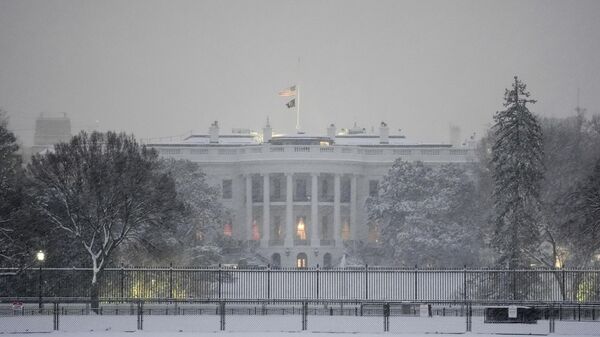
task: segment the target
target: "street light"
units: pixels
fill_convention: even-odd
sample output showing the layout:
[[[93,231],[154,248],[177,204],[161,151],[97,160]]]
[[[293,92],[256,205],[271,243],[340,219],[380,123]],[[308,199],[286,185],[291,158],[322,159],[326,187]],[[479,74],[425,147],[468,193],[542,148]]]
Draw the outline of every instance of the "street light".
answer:
[[[39,264],[39,277],[38,286],[39,303],[40,314],[43,307],[42,298],[42,265],[45,259],[45,253],[41,250],[36,253],[36,258]]]

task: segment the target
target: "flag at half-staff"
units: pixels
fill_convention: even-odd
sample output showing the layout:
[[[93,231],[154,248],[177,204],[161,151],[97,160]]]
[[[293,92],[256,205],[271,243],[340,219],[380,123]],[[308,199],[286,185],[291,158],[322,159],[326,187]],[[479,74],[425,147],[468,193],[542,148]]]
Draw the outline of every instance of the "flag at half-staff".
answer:
[[[279,96],[284,97],[291,97],[296,96],[297,92],[296,87],[296,85],[294,85],[279,92]]]
[[[296,84],[290,87],[283,90],[279,92],[279,97],[292,97],[292,99],[285,104],[288,109],[295,108],[296,112],[296,128],[298,132],[300,129],[300,89]]]

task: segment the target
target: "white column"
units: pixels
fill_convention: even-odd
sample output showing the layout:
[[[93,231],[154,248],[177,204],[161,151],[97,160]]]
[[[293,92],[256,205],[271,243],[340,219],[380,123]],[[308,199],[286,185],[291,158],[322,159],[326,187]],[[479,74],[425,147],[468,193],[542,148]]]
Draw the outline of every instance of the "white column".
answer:
[[[357,216],[357,178],[356,174],[351,176],[350,207],[350,229],[351,233],[350,239],[354,241],[356,240],[357,230],[357,223],[358,225]]]
[[[245,175],[246,183],[246,240],[252,240],[252,224],[253,220],[252,203],[252,175],[250,174]]]
[[[263,176],[263,232],[261,238],[261,247],[268,247],[270,238],[270,176],[267,172]]]
[[[338,248],[342,246],[341,230],[341,225],[340,202],[340,181],[341,177],[340,174],[335,174],[334,177],[334,234],[335,244]]]
[[[286,226],[284,246],[287,247],[293,247],[294,230],[293,219],[293,173],[286,173]]]
[[[319,231],[318,208],[318,173],[311,173],[311,179],[312,184],[311,189],[311,222],[310,226],[311,240],[311,246],[316,247],[320,246]]]

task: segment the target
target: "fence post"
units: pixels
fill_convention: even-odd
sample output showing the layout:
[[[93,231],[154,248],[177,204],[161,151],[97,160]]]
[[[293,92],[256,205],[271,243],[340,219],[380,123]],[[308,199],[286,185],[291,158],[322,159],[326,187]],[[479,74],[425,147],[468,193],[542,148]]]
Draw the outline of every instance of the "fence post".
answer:
[[[221,299],[222,291],[222,266],[223,265],[219,264],[218,271],[218,298]]]
[[[121,263],[120,274],[120,297],[123,298],[124,298],[124,280],[125,276],[124,269],[124,265],[125,264]]]
[[[139,330],[143,330],[143,301],[141,300],[138,301],[137,312],[137,329]]]
[[[472,304],[470,303],[466,303],[466,330],[467,332],[471,332],[472,330]]]
[[[548,319],[549,323],[549,333],[555,333],[555,324],[554,309],[552,305],[551,305],[549,309],[549,315]]]
[[[173,264],[174,263],[170,262],[169,273],[169,298],[173,299],[174,298],[173,293]]]
[[[226,322],[225,321],[225,302],[221,301],[219,302],[220,320],[220,329],[221,331],[225,331]]]
[[[53,327],[54,331],[58,331],[59,329],[59,306],[57,302],[54,303],[53,312]]]
[[[303,331],[307,330],[307,324],[308,306],[308,302],[303,302],[302,305],[302,329]]]
[[[463,299],[466,303],[467,297],[467,267],[468,266],[464,265],[463,272]]]
[[[271,272],[271,266],[269,263],[267,266],[267,299],[270,299],[270,294]]]
[[[515,269],[511,269],[511,276],[512,296],[512,300],[515,301],[517,300],[516,291],[516,273]]]
[[[385,303],[383,306],[383,316],[384,332],[389,332],[389,323],[390,309],[390,305],[389,303]]]
[[[414,278],[414,300],[417,300],[418,298],[418,267],[419,266],[415,265]]]
[[[567,294],[565,275],[565,271],[564,266],[563,264],[562,273],[562,286],[563,292],[562,301],[564,302],[566,298]]]
[[[317,264],[316,273],[316,299],[319,299],[320,294],[319,281],[319,270],[320,272],[319,264]]]
[[[368,284],[368,264],[365,264],[365,299],[367,300],[369,298],[368,293],[369,289]]]

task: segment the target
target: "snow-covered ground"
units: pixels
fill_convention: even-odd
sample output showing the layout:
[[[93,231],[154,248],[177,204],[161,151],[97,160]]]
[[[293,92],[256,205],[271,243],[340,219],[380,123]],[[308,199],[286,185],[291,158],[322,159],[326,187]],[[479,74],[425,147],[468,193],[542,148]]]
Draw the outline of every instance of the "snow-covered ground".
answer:
[[[472,333],[466,333],[465,317],[391,317],[389,333],[383,333],[383,317],[337,316],[308,316],[307,331],[301,331],[301,315],[271,315],[267,316],[255,315],[226,315],[226,331],[219,331],[220,321],[218,315],[184,315],[178,316],[148,315],[144,316],[143,331],[136,331],[137,323],[137,316],[92,315],[76,316],[60,316],[59,331],[53,331],[53,316],[26,316],[0,317],[0,334],[8,334],[17,336],[34,333],[48,333],[63,337],[75,336],[104,337],[116,337],[136,335],[152,337],[184,336],[215,336],[220,335],[228,337],[279,336],[286,335],[293,337],[310,336],[317,334],[335,333],[335,337],[341,337],[359,334],[363,336],[379,336],[390,333],[414,336],[422,336],[434,334],[439,336],[461,334],[478,336],[507,335],[546,335],[549,331],[549,322],[542,320],[535,324],[485,324],[482,317],[473,317]],[[600,321],[588,322],[556,321],[554,336],[600,336]]]

